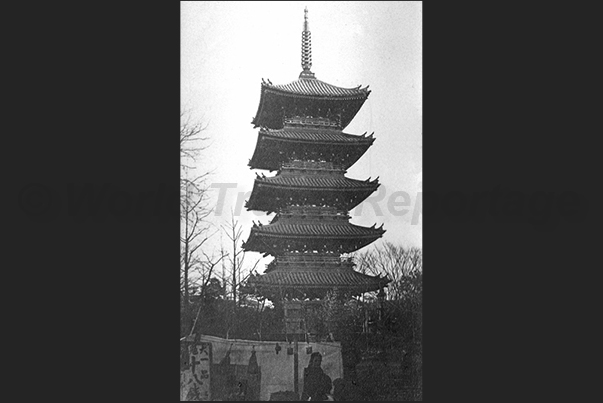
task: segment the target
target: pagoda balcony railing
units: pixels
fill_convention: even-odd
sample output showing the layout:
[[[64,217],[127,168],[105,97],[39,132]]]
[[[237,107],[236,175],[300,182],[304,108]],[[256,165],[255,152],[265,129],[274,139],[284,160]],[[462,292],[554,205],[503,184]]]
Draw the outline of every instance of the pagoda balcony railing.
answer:
[[[334,207],[329,207],[307,206],[290,206],[283,209],[282,212],[290,212],[298,214],[319,214],[317,213],[326,214],[335,214],[339,212],[341,215],[342,211]]]
[[[340,119],[336,120],[326,118],[304,117],[288,117],[283,119],[283,126],[310,126],[319,127],[340,128]]]
[[[333,256],[309,256],[299,255],[282,255],[275,258],[267,267],[272,267],[277,264],[302,264],[315,266],[330,265],[341,265],[348,266],[353,265],[353,260],[351,257]]]
[[[327,170],[331,170],[344,171],[346,167],[342,164],[337,164],[332,162],[324,161],[301,161],[297,160],[293,161],[283,162],[282,168],[305,169]]]
[[[316,256],[306,255],[293,254],[289,255],[284,255],[278,256],[277,260],[281,261],[302,262],[309,262],[316,263],[314,262],[335,263],[351,262],[354,260],[350,257],[336,256],[328,256],[320,255]]]
[[[280,216],[284,218],[295,218],[300,217],[321,219],[319,218],[344,219],[350,219],[351,217],[347,212],[333,208],[318,206],[289,206],[280,210]]]

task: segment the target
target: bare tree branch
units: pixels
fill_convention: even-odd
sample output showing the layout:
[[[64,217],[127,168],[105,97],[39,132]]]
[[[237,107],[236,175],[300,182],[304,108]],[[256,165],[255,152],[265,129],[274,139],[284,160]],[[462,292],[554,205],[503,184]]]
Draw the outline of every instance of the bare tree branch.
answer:
[[[359,271],[376,275],[386,275],[391,281],[386,289],[387,299],[394,300],[402,298],[409,292],[410,287],[417,287],[415,279],[422,273],[422,252],[420,248],[412,247],[408,249],[390,242],[386,242],[381,247],[377,246],[372,249],[353,256]]]
[[[209,255],[205,249],[209,239],[219,231],[212,231],[213,223],[208,219],[213,211],[209,204],[208,186],[206,180],[212,172],[194,173],[196,162],[201,152],[207,148],[209,137],[201,135],[207,128],[209,124],[192,123],[189,112],[181,112],[180,144],[181,166],[180,194],[181,212],[181,232],[180,236],[181,244],[181,292],[183,303],[183,321],[185,332],[192,331],[200,313],[195,316],[195,322],[191,325],[192,316],[190,296],[199,292],[201,296],[205,295],[207,287],[210,283],[214,269],[224,257],[223,253],[216,258]]]

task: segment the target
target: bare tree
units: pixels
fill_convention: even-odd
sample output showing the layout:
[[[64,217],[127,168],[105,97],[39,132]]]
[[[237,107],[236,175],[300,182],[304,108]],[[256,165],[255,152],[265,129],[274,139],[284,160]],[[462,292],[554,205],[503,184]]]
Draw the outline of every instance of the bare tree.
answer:
[[[203,259],[197,267],[199,276],[196,281],[194,280],[190,281],[195,285],[198,285],[200,290],[199,295],[199,299],[201,302],[198,309],[193,323],[191,327],[190,334],[193,334],[197,326],[201,311],[203,306],[202,302],[203,302],[215,268],[222,261],[225,256],[224,254],[217,256],[209,256],[207,253],[203,252]]]
[[[223,226],[222,227],[230,243],[232,250],[233,251],[227,255],[231,266],[231,278],[230,282],[231,286],[232,297],[236,306],[237,298],[237,292],[239,285],[245,282],[252,271],[256,268],[261,259],[257,259],[250,269],[245,269],[244,263],[247,255],[246,251],[242,249],[241,245],[242,241],[242,234],[243,228],[239,221],[235,220],[233,212],[231,210],[231,221]],[[239,299],[239,306],[240,304],[240,297]]]
[[[246,251],[241,248],[243,228],[239,221],[235,219],[233,211],[231,209],[231,221],[222,226],[224,232],[230,242],[231,252],[227,254],[231,269],[230,278],[231,293],[233,302],[233,307],[231,319],[228,329],[231,330],[236,321],[236,308],[241,305],[241,297],[237,298],[240,284],[244,283],[247,279],[252,271],[256,268],[260,261],[259,258],[249,270],[243,270],[246,255]]]
[[[209,204],[206,179],[210,173],[209,171],[199,174],[193,174],[196,169],[194,165],[202,150],[208,148],[203,143],[209,139],[200,135],[208,127],[200,124],[191,124],[189,115],[183,112],[181,116],[180,141],[181,165],[181,283],[181,294],[183,301],[183,316],[184,332],[193,331],[190,293],[198,290],[203,295],[212,275],[214,268],[224,256],[219,254],[216,256],[210,255],[202,248],[207,245],[207,241],[219,230],[214,229],[208,218],[213,211]]]
[[[201,151],[207,148],[209,145],[203,145],[203,143],[210,139],[201,135],[207,128],[208,124],[195,123],[191,122],[190,112],[182,111],[180,115],[181,122],[180,125],[180,146],[181,168],[186,169],[195,169],[190,163],[195,162]]]
[[[391,281],[388,285],[386,292],[388,300],[400,299],[409,291],[409,287],[416,287],[420,286],[420,276],[422,273],[422,249],[415,247],[405,248],[387,241],[381,247],[377,246],[364,252],[354,255],[354,259],[356,263],[358,270],[364,273],[376,275],[379,274],[388,276]]]
[[[209,146],[204,144],[210,139],[206,136],[201,135],[207,128],[207,124],[203,125],[199,123],[191,123],[189,112],[181,112],[180,143],[180,156],[181,176],[180,180],[181,202],[181,216],[184,216],[187,210],[186,205],[191,205],[195,203],[190,200],[191,197],[201,199],[205,202],[205,198],[200,196],[204,196],[207,190],[206,179],[212,172],[208,171],[198,174],[195,164],[202,151]]]
[[[231,242],[232,252],[229,256],[229,258],[231,265],[231,274],[232,278],[231,282],[232,290],[233,306],[236,306],[236,292],[238,284],[237,278],[238,268],[242,265],[245,255],[245,251],[237,245],[241,242],[242,231],[243,231],[242,227],[237,220],[235,220],[233,212],[231,210],[231,222],[223,226],[226,235]]]

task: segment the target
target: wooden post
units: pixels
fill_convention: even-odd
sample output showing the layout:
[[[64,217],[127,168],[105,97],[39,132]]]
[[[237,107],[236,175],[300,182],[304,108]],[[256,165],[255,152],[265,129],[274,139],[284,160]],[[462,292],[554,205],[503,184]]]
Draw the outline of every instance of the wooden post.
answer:
[[[293,334],[294,340],[294,372],[293,370],[294,378],[294,391],[298,398],[300,398],[299,390],[299,386],[298,363],[299,359],[298,358],[298,336],[296,333],[294,336]]]

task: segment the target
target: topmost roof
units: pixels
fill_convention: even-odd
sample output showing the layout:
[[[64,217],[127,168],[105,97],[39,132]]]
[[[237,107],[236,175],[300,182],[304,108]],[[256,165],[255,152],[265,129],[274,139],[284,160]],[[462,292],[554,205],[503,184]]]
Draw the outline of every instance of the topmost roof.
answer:
[[[274,129],[279,129],[283,127],[284,123],[283,119],[287,117],[304,116],[330,118],[339,129],[345,128],[355,116],[371,92],[367,86],[363,88],[359,86],[352,88],[339,87],[314,78],[301,78],[288,84],[275,85],[268,81],[262,80],[260,101],[256,115],[251,122],[255,127],[262,126]]]
[[[263,82],[262,84],[266,89],[278,92],[286,95],[319,97],[338,98],[348,99],[353,98],[367,98],[369,91],[367,86],[362,89],[360,85],[354,88],[344,88],[333,85],[314,78],[301,78],[288,84],[274,85],[269,82]]]

